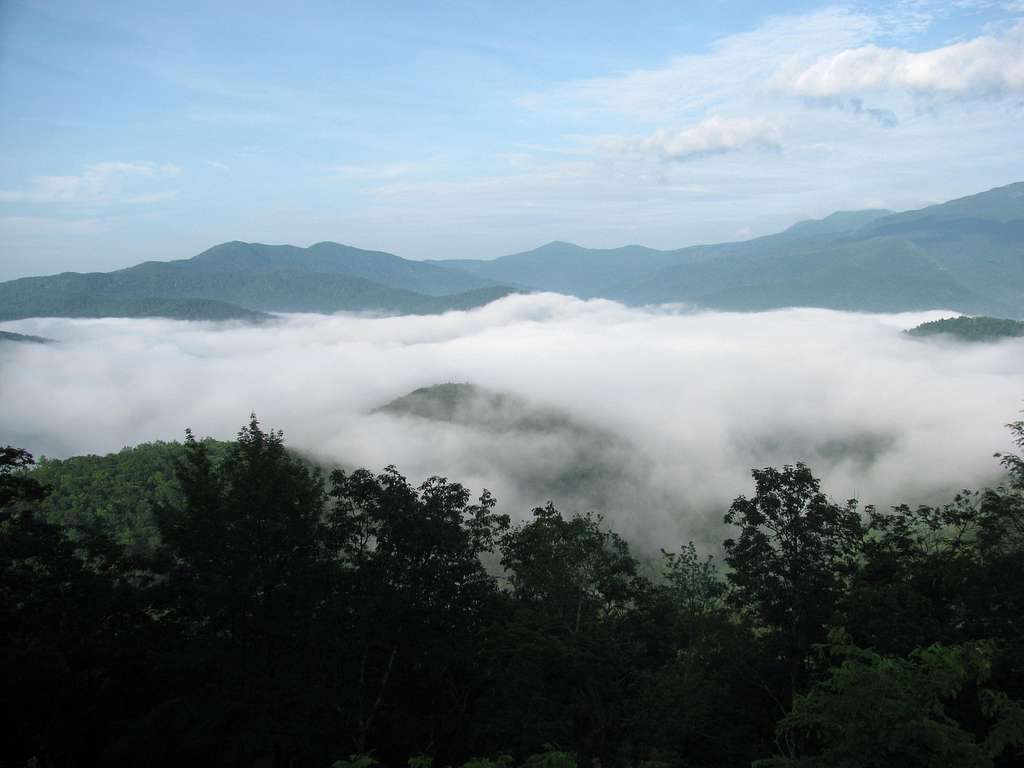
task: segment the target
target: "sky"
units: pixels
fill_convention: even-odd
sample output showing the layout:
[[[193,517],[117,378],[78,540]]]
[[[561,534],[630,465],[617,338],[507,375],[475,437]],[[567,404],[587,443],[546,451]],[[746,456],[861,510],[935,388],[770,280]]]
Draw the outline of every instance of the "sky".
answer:
[[[1014,449],[1005,424],[1017,417],[1024,374],[1024,338],[983,345],[910,338],[902,330],[943,315],[942,311],[883,316],[798,308],[764,313],[679,312],[543,293],[511,296],[471,311],[428,316],[286,315],[266,324],[216,324],[153,319],[33,318],[4,325],[8,329],[57,339],[59,344],[0,344],[0,421],[6,438],[41,457],[105,453],[142,441],[182,439],[186,426],[197,434],[232,440],[253,410],[266,427],[284,429],[286,443],[325,465],[361,466],[377,471],[392,463],[416,484],[434,473],[465,484],[475,494],[488,487],[503,510],[519,520],[550,499],[563,511],[598,511],[632,543],[649,553],[694,539],[711,548],[721,543],[723,514],[735,496],[752,492],[750,468],[805,461],[831,496],[880,505],[949,502],[958,490],[995,484],[1002,478],[994,453]],[[521,399],[527,417],[531,408],[554,409],[587,432],[566,428],[558,418],[531,419],[550,428],[504,430],[391,416],[375,409],[423,385],[465,381]],[[568,487],[550,481],[567,476],[579,480]]]
[[[304,245],[330,240],[414,258],[491,258],[561,239],[597,248],[636,243],[661,248],[758,236],[841,209],[918,207],[1024,179],[1024,0],[908,0],[840,5],[709,0],[702,2],[397,2],[218,3],[0,0],[0,279],[56,272],[109,270],[151,259],[187,258],[221,241],[238,240]]]

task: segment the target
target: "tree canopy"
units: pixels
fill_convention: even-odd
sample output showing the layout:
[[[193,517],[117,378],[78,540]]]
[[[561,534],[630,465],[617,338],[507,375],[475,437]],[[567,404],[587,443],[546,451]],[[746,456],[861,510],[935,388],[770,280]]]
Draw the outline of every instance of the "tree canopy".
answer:
[[[186,439],[101,457],[35,463],[26,451],[8,446],[0,455],[0,706],[7,725],[0,739],[4,764],[49,766],[138,765],[378,766],[504,768],[758,766],[1013,766],[1024,760],[1024,587],[1024,459],[1014,452],[998,457],[1007,473],[1001,486],[960,493],[946,505],[873,509],[831,499],[804,464],[753,470],[753,494],[738,496],[725,513],[724,563],[690,544],[646,559],[594,513],[566,513],[549,503],[514,523],[490,495],[438,476],[413,485],[395,467],[326,474],[286,449],[282,432],[265,429],[253,416],[230,444]],[[1024,448],[1024,423],[1009,425],[1018,448]]]

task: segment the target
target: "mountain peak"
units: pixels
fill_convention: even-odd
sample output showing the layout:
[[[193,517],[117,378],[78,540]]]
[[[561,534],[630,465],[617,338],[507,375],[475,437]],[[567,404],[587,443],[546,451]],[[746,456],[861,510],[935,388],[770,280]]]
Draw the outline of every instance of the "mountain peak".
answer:
[[[565,241],[560,241],[556,240],[547,243],[535,249],[536,251],[553,250],[563,250],[568,249],[581,250],[585,250],[583,247],[573,243]]]
[[[326,249],[351,249],[356,250],[354,246],[344,244],[334,241],[321,241],[311,245],[305,250]]]

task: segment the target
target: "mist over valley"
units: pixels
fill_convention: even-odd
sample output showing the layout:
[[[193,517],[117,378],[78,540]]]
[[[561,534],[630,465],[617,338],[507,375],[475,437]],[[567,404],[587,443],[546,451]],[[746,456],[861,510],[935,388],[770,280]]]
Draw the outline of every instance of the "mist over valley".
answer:
[[[613,302],[543,293],[508,297],[474,310],[426,316],[284,315],[257,325],[144,319],[31,319],[5,325],[24,334],[55,339],[60,343],[0,345],[0,419],[10,440],[44,456],[110,452],[139,442],[180,439],[184,429],[229,440],[251,410],[265,423],[284,430],[290,447],[326,466],[381,468],[393,463],[414,480],[438,474],[496,494],[501,510],[519,519],[549,500],[567,510],[600,512],[627,538],[649,549],[691,538],[711,545],[720,535],[722,510],[748,486],[750,468],[805,461],[832,495],[880,505],[943,501],[960,489],[997,481],[1000,469],[991,455],[1008,447],[1004,425],[1019,410],[1024,367],[1024,340],[967,346],[943,337],[923,344],[903,330],[949,313],[879,315],[803,309],[756,313],[685,312],[670,308],[636,309]]]

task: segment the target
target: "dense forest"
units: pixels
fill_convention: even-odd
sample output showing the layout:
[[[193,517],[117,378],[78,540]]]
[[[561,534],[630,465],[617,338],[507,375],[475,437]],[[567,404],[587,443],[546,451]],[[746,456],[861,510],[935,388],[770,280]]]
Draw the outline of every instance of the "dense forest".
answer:
[[[183,765],[272,766],[533,768],[612,767],[1010,766],[1024,763],[1024,456],[999,456],[1006,473],[1002,486],[962,493],[946,505],[876,509],[831,499],[804,464],[753,470],[753,487],[723,511],[726,534],[720,564],[691,545],[663,553],[653,569],[597,515],[563,513],[550,503],[518,523],[499,513],[489,492],[475,499],[462,485],[437,476],[414,486],[395,469],[322,472],[286,451],[282,433],[264,429],[253,417],[231,444],[187,439],[120,453],[114,466],[88,457],[33,466],[33,456],[13,446],[0,451],[0,638],[3,672],[0,766]],[[1024,421],[1009,425],[1018,449],[1024,450]]]
[[[947,335],[962,341],[977,342],[987,342],[1024,336],[1024,322],[1016,320],[981,316],[976,317],[960,316],[953,318],[946,318],[921,324],[907,331],[909,335],[923,338],[942,335]]]

